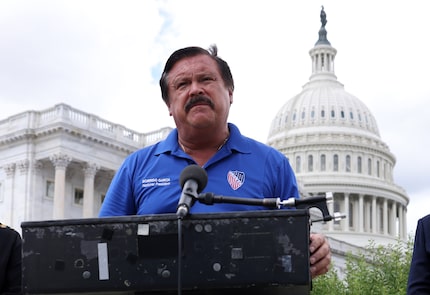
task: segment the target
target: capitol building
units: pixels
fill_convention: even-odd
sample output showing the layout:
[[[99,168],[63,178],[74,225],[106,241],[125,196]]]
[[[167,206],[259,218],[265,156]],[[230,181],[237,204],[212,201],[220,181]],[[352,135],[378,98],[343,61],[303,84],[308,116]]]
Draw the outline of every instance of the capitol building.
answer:
[[[319,38],[314,47],[309,51],[312,65],[312,72],[309,80],[303,87],[302,92],[287,101],[278,112],[271,125],[267,143],[279,150],[288,157],[297,177],[303,197],[332,191],[335,200],[331,204],[331,212],[341,212],[346,214],[346,219],[325,224],[324,231],[328,236],[363,247],[369,244],[369,239],[378,244],[394,244],[398,239],[407,240],[406,215],[409,199],[404,189],[395,184],[393,180],[393,171],[396,159],[380,136],[376,120],[366,105],[359,99],[344,90],[344,85],[338,81],[335,72],[335,58],[337,51],[328,40],[323,19],[319,34]]]
[[[342,255],[350,249],[365,247],[372,240],[379,244],[388,244],[407,239],[406,216],[409,199],[404,189],[394,183],[393,175],[396,159],[380,136],[376,119],[368,108],[360,99],[345,91],[335,74],[335,58],[337,51],[328,40],[324,22],[322,22],[318,41],[309,52],[312,70],[309,80],[300,93],[286,101],[273,119],[268,135],[267,144],[276,148],[288,157],[297,177],[302,198],[331,191],[335,199],[329,205],[330,212],[346,213],[345,219],[319,224],[320,228],[330,239],[334,255]],[[19,230],[21,222],[58,219],[90,218],[97,215],[113,175],[127,156],[133,152],[165,138],[172,128],[167,127],[148,133],[141,133],[65,104],[60,103],[47,109],[34,111],[27,111],[5,118],[0,118],[0,221]]]

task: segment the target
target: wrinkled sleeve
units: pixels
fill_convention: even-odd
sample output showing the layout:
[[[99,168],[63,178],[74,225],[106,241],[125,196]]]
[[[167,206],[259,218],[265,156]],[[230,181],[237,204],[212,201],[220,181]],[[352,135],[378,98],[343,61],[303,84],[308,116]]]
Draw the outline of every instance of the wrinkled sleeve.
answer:
[[[275,191],[270,195],[274,197],[279,197],[282,201],[291,198],[298,198],[299,196],[298,188],[295,175],[288,158],[276,151],[272,154],[273,158],[268,161],[269,167],[266,171],[268,172],[266,176],[267,178],[267,183],[272,183]]]
[[[117,216],[132,215],[136,215],[136,208],[134,200],[133,191],[133,182],[132,175],[133,167],[130,163],[130,158],[128,158],[122,165],[113,178],[99,212],[99,217]]]

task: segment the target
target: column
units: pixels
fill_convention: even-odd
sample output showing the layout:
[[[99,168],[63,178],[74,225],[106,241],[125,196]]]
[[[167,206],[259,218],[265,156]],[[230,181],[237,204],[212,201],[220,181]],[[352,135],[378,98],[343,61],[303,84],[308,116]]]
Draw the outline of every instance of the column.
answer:
[[[364,201],[364,228],[365,232],[370,232],[371,224],[370,225],[371,215],[371,204],[367,199],[365,200]]]
[[[378,212],[376,196],[372,196],[372,223],[371,225],[372,229],[372,233],[375,234],[377,233],[377,223],[378,225],[377,218],[377,212]]]
[[[405,207],[403,207],[403,215],[404,217],[402,226],[403,226],[404,237],[402,237],[406,240],[408,238],[407,225],[407,208]]]
[[[386,198],[384,198],[383,205],[383,234],[386,235],[388,234],[388,202]]]
[[[397,234],[396,229],[397,229],[396,225],[397,213],[397,204],[398,203],[394,202],[392,204],[392,211],[390,225],[390,233],[392,236],[396,236]]]
[[[343,224],[343,231],[349,231],[349,225],[350,221],[349,220],[351,217],[351,215],[349,211],[349,193],[345,193],[344,198],[344,213],[346,214],[346,218],[341,221]]]
[[[403,216],[403,207],[400,203],[398,209],[399,213],[398,232],[399,233],[398,237],[401,239],[405,238],[404,237],[403,226],[404,221]]]
[[[358,218],[358,232],[361,233],[363,232],[364,214],[363,210],[364,208],[364,198],[363,194],[360,194],[359,197],[359,205],[358,207],[359,211]]]
[[[28,159],[18,160],[16,164],[16,168],[20,172],[16,174],[14,182],[15,187],[14,192],[15,197],[14,198],[14,218],[18,224],[20,221],[29,219],[29,209],[32,189],[30,181],[31,177],[30,161]]]
[[[100,166],[95,163],[87,163],[83,169],[84,171],[85,178],[84,185],[83,208],[83,216],[84,218],[93,217],[94,211],[94,180],[96,172],[100,169]]]
[[[50,159],[55,168],[55,180],[54,193],[53,216],[54,219],[60,219],[64,218],[65,208],[65,185],[66,169],[69,163],[71,162],[72,158],[64,154],[60,153],[51,156]]]
[[[328,202],[328,209],[331,215],[335,214],[334,213],[334,201],[335,197],[333,195],[333,200],[330,202]],[[329,231],[333,231],[334,229],[334,221],[330,221],[329,223],[328,221],[328,229]]]
[[[13,218],[13,213],[15,212],[14,207],[14,188],[16,164],[14,163],[10,163],[2,167],[5,173],[7,178],[5,182],[4,195],[4,200],[3,200],[5,207],[9,208],[9,210],[5,210],[1,221],[3,223],[13,227],[17,226],[12,222]]]

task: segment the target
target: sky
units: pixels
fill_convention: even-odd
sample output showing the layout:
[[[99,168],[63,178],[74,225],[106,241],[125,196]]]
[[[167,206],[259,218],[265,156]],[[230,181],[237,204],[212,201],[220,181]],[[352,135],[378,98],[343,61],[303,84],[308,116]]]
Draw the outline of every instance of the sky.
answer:
[[[235,80],[235,91],[229,121],[238,125],[243,134],[266,143],[271,122],[280,108],[291,98],[300,93],[304,84],[308,81],[312,71],[309,51],[318,39],[321,4],[327,15],[327,38],[337,51],[335,62],[335,74],[347,91],[365,103],[376,118],[382,140],[387,144],[397,160],[394,170],[394,182],[405,189],[410,199],[408,207],[408,233],[414,233],[418,218],[430,213],[430,158],[427,151],[430,141],[426,128],[430,128],[430,59],[428,55],[430,22],[429,12],[430,2],[426,0],[365,0],[357,1],[327,0],[275,0],[219,1],[197,0],[134,1],[130,0],[0,0],[0,121],[21,112],[32,110],[40,111],[61,103],[140,132],[150,132],[166,126],[175,127],[161,98],[158,82],[165,61],[174,50],[187,46],[200,46],[206,48],[213,44],[218,45],[218,54],[229,63]]]

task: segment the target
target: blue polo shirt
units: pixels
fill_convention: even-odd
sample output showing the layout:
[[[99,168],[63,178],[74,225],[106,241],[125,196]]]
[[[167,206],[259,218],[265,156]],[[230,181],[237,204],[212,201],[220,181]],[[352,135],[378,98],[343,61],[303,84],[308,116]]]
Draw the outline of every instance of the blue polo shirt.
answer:
[[[166,139],[156,144],[139,150],[128,156],[114,177],[108,190],[98,216],[140,215],[166,213],[176,213],[178,203],[182,189],[179,183],[179,177],[183,169],[190,164],[196,164],[194,160],[179,147],[177,129],[173,129]],[[203,166],[208,175],[208,184],[202,192],[211,192],[217,195],[250,198],[276,198],[287,199],[291,197],[299,198],[296,179],[288,160],[284,155],[275,149],[250,138],[243,136],[234,124],[229,123],[230,137],[223,147]],[[218,212],[266,209],[268,208],[248,205],[219,203],[212,205],[203,204],[196,202],[189,213]]]

